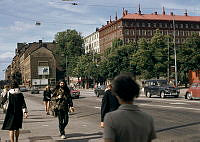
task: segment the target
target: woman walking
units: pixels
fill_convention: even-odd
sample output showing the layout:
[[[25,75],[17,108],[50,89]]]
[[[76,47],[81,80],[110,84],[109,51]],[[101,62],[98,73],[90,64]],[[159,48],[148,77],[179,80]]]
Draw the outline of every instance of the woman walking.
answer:
[[[52,91],[51,92],[50,87],[51,86],[47,85],[43,94],[43,100],[45,107],[46,114],[49,115],[50,114],[49,111],[50,104]]]
[[[69,88],[64,80],[61,80],[56,87],[53,92],[52,100],[53,102],[53,107],[55,111],[57,116],[58,116],[59,125],[59,129],[61,136],[62,139],[64,139],[66,138],[65,133],[65,127],[67,126],[69,118],[68,113],[70,111],[74,111],[72,99]]]
[[[6,102],[3,102],[3,99],[2,101],[1,99],[1,103],[1,104],[3,111],[3,113],[6,113],[8,106],[8,101],[6,98],[7,96],[7,94],[9,90],[9,86],[8,85],[4,85],[4,88],[2,93],[1,94],[1,98],[2,100],[3,98],[7,100],[4,100]]]
[[[16,81],[12,81],[10,88],[11,86],[11,88],[7,94],[3,101],[4,103],[8,98],[8,107],[5,118],[3,125],[2,130],[9,130],[10,141],[13,142],[14,142],[14,138],[15,136],[16,142],[18,142],[19,133],[19,129],[22,128],[23,116],[23,112],[26,119],[27,117],[27,109],[23,94],[20,92],[19,87]]]

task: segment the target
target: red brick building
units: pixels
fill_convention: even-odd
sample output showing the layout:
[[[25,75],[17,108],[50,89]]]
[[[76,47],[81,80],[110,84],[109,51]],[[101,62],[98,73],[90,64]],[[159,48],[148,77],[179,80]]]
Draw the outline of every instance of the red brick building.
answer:
[[[187,11],[182,15],[175,15],[171,12],[172,13],[166,15],[164,7],[161,15],[156,12],[151,14],[142,14],[142,13],[139,7],[138,13],[133,13],[135,14],[128,13],[128,11],[123,9],[123,14],[121,18],[119,20],[117,17],[117,13],[114,20],[110,19],[107,23],[107,24],[103,26],[99,29],[100,51],[101,52],[102,52],[107,48],[111,46],[114,39],[119,39],[123,40],[124,43],[133,42],[134,42],[141,38],[150,39],[151,39],[154,34],[158,28],[160,30],[161,34],[166,35],[172,35],[172,37],[175,31],[175,40],[176,44],[180,44],[184,42],[186,38],[190,36],[194,33],[200,33],[200,16],[189,16],[187,12]]]

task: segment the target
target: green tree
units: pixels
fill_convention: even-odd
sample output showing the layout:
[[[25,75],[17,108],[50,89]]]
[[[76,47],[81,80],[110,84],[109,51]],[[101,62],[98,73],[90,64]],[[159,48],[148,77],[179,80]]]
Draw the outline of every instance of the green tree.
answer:
[[[195,34],[194,34],[189,38],[187,39],[183,45],[179,48],[177,56],[178,64],[179,76],[181,81],[186,84],[188,83],[188,74],[189,70],[196,71],[196,70],[200,70],[200,39],[199,35]]]
[[[54,53],[55,53],[56,57],[60,62],[60,63],[64,70],[65,69],[66,69],[66,61],[67,63],[67,70],[66,70],[65,70],[69,77],[70,76],[74,75],[74,69],[76,66],[79,55],[80,57],[84,52],[84,50],[82,46],[83,42],[83,40],[80,33],[79,34],[76,30],[72,30],[68,29],[68,30],[62,32],[58,32],[55,36],[55,40],[57,44],[58,48],[57,49]]]

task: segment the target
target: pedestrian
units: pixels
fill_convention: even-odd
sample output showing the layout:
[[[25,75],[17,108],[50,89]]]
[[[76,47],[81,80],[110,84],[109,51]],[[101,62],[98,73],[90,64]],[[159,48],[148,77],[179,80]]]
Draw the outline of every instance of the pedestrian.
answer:
[[[104,117],[106,113],[116,110],[119,106],[120,105],[116,97],[117,96],[112,95],[111,88],[112,90],[112,85],[110,84],[108,84],[106,90],[105,89],[105,94],[102,99],[101,112],[101,121],[100,125],[103,129],[104,125]]]
[[[3,97],[5,100],[5,96],[6,97],[9,90],[9,85],[4,85],[4,88],[2,92],[1,93],[1,104],[3,111],[3,113],[6,113],[8,106],[8,100],[7,100],[4,102],[2,102]]]
[[[9,130],[10,141],[13,142],[14,142],[14,136],[16,141],[17,142],[18,142],[19,133],[19,129],[22,128],[23,116],[23,112],[26,119],[28,116],[27,112],[28,113],[26,105],[23,94],[20,92],[19,87],[17,82],[13,80],[10,85],[11,89],[10,89],[5,97],[4,96],[3,102],[5,102],[7,98],[8,100],[8,108],[5,117],[4,122],[2,128],[2,130]]]
[[[69,119],[69,117],[68,112],[70,111],[74,112],[74,109],[72,99],[70,92],[70,90],[67,85],[65,81],[63,80],[61,80],[56,87],[53,92],[52,99],[52,104],[56,114],[58,118],[59,124],[59,129],[61,136],[62,139],[64,139],[66,138],[65,133],[65,127],[67,126]]]
[[[50,113],[49,114],[50,104],[52,92],[49,85],[48,84],[45,88],[45,91],[43,93],[43,100],[45,107],[46,114],[49,115]]]
[[[135,82],[130,74],[120,74],[119,76],[115,77],[112,83],[112,92],[117,98],[120,104],[121,104],[117,110],[107,113],[104,119],[104,142],[150,142],[151,140],[156,138],[156,134],[154,128],[153,118],[151,116],[140,110],[138,106],[133,104],[134,99],[138,97],[139,97],[139,89],[140,91],[139,85]]]

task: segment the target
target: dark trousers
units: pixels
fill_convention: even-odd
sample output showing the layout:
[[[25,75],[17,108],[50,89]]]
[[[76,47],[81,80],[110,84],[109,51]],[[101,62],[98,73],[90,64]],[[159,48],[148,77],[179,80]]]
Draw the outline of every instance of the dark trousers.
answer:
[[[59,122],[59,130],[61,135],[65,135],[65,127],[67,126],[69,119],[68,112],[64,110],[58,110],[57,113],[58,118]]]

